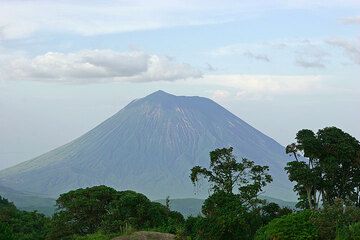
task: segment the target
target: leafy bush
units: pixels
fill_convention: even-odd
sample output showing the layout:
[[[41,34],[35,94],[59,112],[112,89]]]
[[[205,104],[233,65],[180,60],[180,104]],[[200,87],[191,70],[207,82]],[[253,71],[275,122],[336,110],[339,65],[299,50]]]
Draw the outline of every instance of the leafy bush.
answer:
[[[349,230],[349,226],[352,224],[360,221],[360,209],[356,207],[352,206],[345,206],[340,199],[336,200],[334,205],[326,205],[316,216],[312,217],[311,221],[315,224],[318,230],[319,240],[335,239],[338,232],[345,231]]]
[[[15,239],[14,235],[11,229],[8,225],[1,222],[0,223],[0,239],[12,240],[16,240]]]
[[[4,198],[0,197],[0,239],[4,239],[31,240],[40,240],[45,239],[48,232],[48,228],[50,219],[49,219],[42,214],[35,212],[27,212],[18,210],[13,204],[9,202]]]
[[[338,230],[336,240],[356,240],[360,239],[360,222],[356,222],[358,223],[351,224],[350,226],[346,227],[343,228]]]
[[[315,225],[311,222],[311,218],[317,213],[309,210],[305,210],[303,211],[294,213],[286,215],[282,217],[274,219],[267,225],[263,227],[258,230],[255,239],[258,240],[274,240],[272,239],[281,240],[313,240],[318,239],[318,233]]]
[[[204,217],[199,216],[197,217],[191,217],[186,220],[185,227],[185,231],[191,239],[204,240],[220,240],[225,239],[229,240],[244,239],[252,239],[258,227],[263,223],[259,212],[257,209],[253,210],[249,210],[242,204],[240,196],[236,194],[228,193],[223,191],[219,191],[210,196],[204,203],[202,210]]]
[[[49,235],[49,239],[69,239],[75,236],[104,237],[95,232],[102,230],[105,234],[118,233],[126,233],[134,230],[157,229],[166,232],[176,233],[178,226],[184,223],[184,217],[179,213],[171,211],[166,207],[159,203],[151,202],[145,195],[131,191],[117,191],[109,187],[103,186],[90,187],[90,188],[74,190],[61,195],[57,201],[59,211],[53,217],[51,233]]]

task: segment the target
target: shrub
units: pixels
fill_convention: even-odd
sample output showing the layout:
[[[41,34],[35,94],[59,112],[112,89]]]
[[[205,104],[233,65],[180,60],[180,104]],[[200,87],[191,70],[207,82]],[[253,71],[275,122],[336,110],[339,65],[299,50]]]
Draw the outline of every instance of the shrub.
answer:
[[[320,240],[335,239],[338,232],[340,231],[347,230],[351,224],[355,223],[360,221],[360,209],[356,207],[352,206],[345,206],[341,200],[337,200],[334,205],[326,205],[318,214],[313,216],[311,220],[316,226],[318,230],[318,235]]]
[[[358,223],[351,224],[350,226],[342,228],[338,230],[336,240],[356,240],[360,239],[360,222],[356,222]]]
[[[318,213],[308,210],[303,211],[289,214],[273,220],[267,225],[263,227],[258,230],[255,239],[258,240],[274,240],[272,239],[281,240],[313,240],[318,239],[318,235],[316,227],[311,221],[312,217]]]

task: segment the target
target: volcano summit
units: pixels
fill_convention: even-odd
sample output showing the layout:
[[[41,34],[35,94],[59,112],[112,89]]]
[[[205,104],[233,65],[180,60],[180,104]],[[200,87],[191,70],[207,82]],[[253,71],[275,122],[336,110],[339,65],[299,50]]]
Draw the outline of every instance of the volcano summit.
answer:
[[[232,146],[237,157],[245,157],[254,161],[258,164],[268,165],[274,180],[266,190],[265,195],[288,200],[293,200],[292,186],[287,177],[284,167],[289,158],[284,152],[284,147],[271,138],[265,135],[210,99],[199,97],[175,96],[162,91],[157,91],[143,98],[134,100],[114,115],[96,127],[80,137],[58,148],[33,159],[4,170],[0,171],[0,180],[1,184],[19,191],[26,191],[55,197],[60,194],[76,188],[102,184],[114,187],[118,189],[131,189],[145,194],[153,199],[163,198],[167,196],[174,198],[193,197],[195,189],[189,180],[190,169],[196,165],[208,166],[209,160],[209,152],[215,148]],[[200,192],[198,197],[202,197],[205,193]]]

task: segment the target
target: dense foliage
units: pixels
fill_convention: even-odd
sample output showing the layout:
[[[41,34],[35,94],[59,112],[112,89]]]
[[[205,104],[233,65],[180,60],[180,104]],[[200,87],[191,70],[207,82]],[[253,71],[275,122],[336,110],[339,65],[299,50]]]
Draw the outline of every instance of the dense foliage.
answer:
[[[281,209],[277,204],[267,204],[258,198],[259,194],[266,185],[272,181],[271,177],[268,173],[268,166],[255,165],[254,162],[243,158],[241,162],[237,161],[232,153],[233,149],[229,148],[216,149],[210,153],[210,169],[198,166],[192,167],[190,178],[194,184],[198,181],[200,176],[205,177],[211,184],[211,189],[213,193],[204,203],[202,209],[203,216],[188,219],[185,227],[187,235],[191,236],[192,239],[203,240],[217,240],[226,239],[230,240],[241,239],[252,239],[257,229],[274,218],[292,211]]]
[[[258,195],[266,185],[272,181],[272,177],[268,173],[269,168],[266,166],[255,165],[253,161],[243,158],[241,162],[237,161],[233,154],[233,147],[227,148],[216,149],[210,152],[210,167],[209,169],[199,166],[192,167],[190,177],[192,182],[195,184],[198,182],[200,177],[204,177],[210,182],[212,192],[223,192],[233,194],[234,188],[239,192],[239,197],[244,205],[255,205],[261,201],[258,199]]]
[[[55,239],[69,239],[74,236],[83,236],[89,234],[93,234],[99,231],[106,233],[123,233],[133,229],[151,229],[156,228],[175,233],[178,226],[184,222],[182,215],[176,212],[171,211],[167,208],[159,203],[151,202],[145,195],[131,191],[117,191],[109,187],[103,186],[97,186],[89,188],[76,190],[63,194],[58,198],[57,203],[59,210],[54,216],[52,220],[51,232],[48,238]]]
[[[281,240],[294,239],[323,240],[348,239],[360,239],[359,230],[360,214],[360,210],[358,207],[350,206],[345,206],[341,200],[337,200],[334,205],[328,205],[321,209],[316,211],[308,209],[284,216],[273,220],[265,226],[259,229],[256,235],[256,240],[269,240],[276,239]]]
[[[309,210],[299,212],[295,213],[286,215],[280,218],[275,219],[265,226],[258,230],[255,240],[270,240],[274,239],[281,240],[313,240],[318,239],[317,236],[318,235],[316,227],[310,220],[315,213]]]
[[[360,206],[360,142],[350,135],[335,127],[328,127],[320,130],[315,134],[313,131],[305,129],[299,131],[296,136],[297,142],[291,144],[286,147],[286,152],[294,155],[295,161],[289,162],[286,168],[285,168],[289,175],[289,179],[296,183],[294,190],[297,191],[300,197],[299,207],[315,209],[318,208],[321,200],[323,204],[333,204],[337,198],[342,199],[346,204]],[[297,157],[300,152],[305,158]]]
[[[20,240],[45,239],[49,229],[49,223],[50,219],[46,217],[42,214],[35,212],[27,212],[18,210],[13,204],[9,202],[4,198],[0,197],[0,239],[6,239],[10,240],[13,239]]]

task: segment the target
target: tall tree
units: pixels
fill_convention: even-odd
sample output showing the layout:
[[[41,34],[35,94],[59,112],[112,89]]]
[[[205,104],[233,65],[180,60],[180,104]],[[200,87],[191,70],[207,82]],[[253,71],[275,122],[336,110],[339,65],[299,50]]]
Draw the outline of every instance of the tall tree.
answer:
[[[207,178],[211,185],[211,189],[215,192],[222,191],[231,195],[236,187],[239,192],[239,194],[244,203],[250,203],[257,199],[258,195],[266,185],[272,181],[272,177],[268,173],[269,167],[257,165],[252,161],[245,158],[242,158],[241,162],[238,162],[233,154],[233,148],[226,148],[216,149],[210,153],[210,168],[208,169],[204,167],[196,166],[192,168],[190,177],[193,184],[197,183],[200,177]]]
[[[210,167],[208,168],[197,166],[191,169],[191,181],[195,184],[199,181],[201,177],[206,178],[211,185],[211,189],[213,193],[204,203],[202,207],[202,212],[204,216],[199,218],[195,221],[195,226],[192,231],[196,232],[195,239],[204,240],[220,240],[225,239],[229,240],[244,239],[252,239],[258,227],[262,225],[263,219],[261,215],[261,207],[264,202],[258,198],[259,194],[266,185],[272,181],[271,177],[268,173],[268,167],[257,165],[252,161],[243,158],[238,162],[233,154],[233,148],[226,148],[216,149],[210,153]]]
[[[306,129],[300,130],[296,136],[296,143],[289,144],[286,148],[286,153],[294,155],[295,161],[288,163],[286,169],[289,175],[290,181],[296,182],[295,189],[298,193],[305,206],[312,209],[317,208],[321,199],[326,204],[330,204],[334,203],[335,199],[339,198],[350,204],[360,205],[359,197],[360,189],[360,142],[347,133],[335,127],[328,127],[320,130],[315,134],[313,131]],[[298,155],[304,155],[300,159]]]

